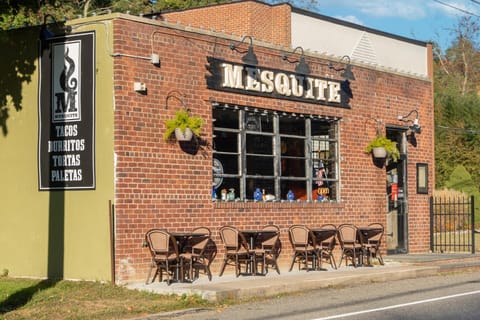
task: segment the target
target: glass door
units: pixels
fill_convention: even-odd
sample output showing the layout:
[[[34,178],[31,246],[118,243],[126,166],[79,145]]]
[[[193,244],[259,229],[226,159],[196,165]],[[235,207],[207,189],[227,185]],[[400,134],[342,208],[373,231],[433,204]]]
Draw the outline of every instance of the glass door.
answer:
[[[387,254],[404,253],[408,253],[408,204],[407,181],[407,147],[406,130],[395,128],[387,128],[387,137],[392,140],[397,142],[401,155],[400,159],[396,162],[391,161],[386,165],[387,187],[387,193],[386,191],[387,201],[386,238]]]

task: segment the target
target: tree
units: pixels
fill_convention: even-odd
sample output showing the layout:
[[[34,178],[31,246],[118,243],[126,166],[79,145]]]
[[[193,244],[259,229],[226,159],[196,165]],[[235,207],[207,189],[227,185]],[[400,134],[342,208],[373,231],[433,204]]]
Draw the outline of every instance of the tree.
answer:
[[[480,83],[480,59],[479,46],[476,33],[480,30],[480,25],[477,19],[470,17],[464,17],[459,20],[456,28],[451,31],[455,33],[455,39],[443,55],[440,48],[434,44],[433,48],[435,53],[434,66],[434,90],[435,112],[435,131],[436,187],[443,187],[455,167],[462,165],[467,171],[471,173],[476,185],[480,185],[480,99],[478,93],[478,87]]]
[[[163,10],[188,8],[212,4],[230,2],[233,0],[165,0],[161,1],[153,0],[68,0],[64,1],[52,0],[3,0],[0,4],[0,29],[4,30],[26,26],[39,25],[45,22],[44,17],[48,14],[52,15],[56,21],[61,21],[73,19],[79,16],[85,17],[94,14],[102,14],[108,12],[120,12],[134,14],[146,14],[155,12],[159,12]]]
[[[446,50],[443,56],[441,50],[438,46],[434,45],[435,61],[438,68],[436,74],[435,83],[452,88],[462,95],[470,93],[476,93],[478,90],[477,86],[480,81],[480,71],[478,67],[480,63],[479,44],[477,40],[477,36],[480,29],[479,21],[471,16],[465,16],[460,18],[456,27],[451,32],[454,36],[452,46]]]
[[[469,173],[466,168],[460,165],[455,167],[448,180],[445,184],[446,188],[452,189],[463,192],[475,198],[475,221],[480,222],[480,202],[479,204],[480,196],[480,192],[477,186]]]

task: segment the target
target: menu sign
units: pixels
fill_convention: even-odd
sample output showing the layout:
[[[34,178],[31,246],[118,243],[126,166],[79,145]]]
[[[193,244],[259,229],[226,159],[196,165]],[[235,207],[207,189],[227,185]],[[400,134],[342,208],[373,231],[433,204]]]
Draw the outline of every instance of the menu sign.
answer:
[[[39,190],[95,189],[95,71],[95,36],[93,32],[85,33],[52,38],[41,45],[42,50],[41,54],[39,88],[39,135],[38,156]]]

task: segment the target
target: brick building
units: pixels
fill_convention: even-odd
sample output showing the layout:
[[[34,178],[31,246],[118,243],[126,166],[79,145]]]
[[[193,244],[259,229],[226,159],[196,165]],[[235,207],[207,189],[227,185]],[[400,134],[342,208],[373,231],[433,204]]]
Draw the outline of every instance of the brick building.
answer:
[[[184,232],[200,225],[210,227],[219,251],[211,269],[218,270],[223,255],[218,230],[224,224],[250,229],[272,223],[280,227],[282,247],[280,263],[283,268],[289,263],[291,251],[287,230],[292,223],[309,225],[380,222],[386,226],[385,250],[392,254],[403,252],[427,252],[429,248],[429,199],[434,183],[432,64],[431,48],[429,44],[385,33],[294,8],[287,4],[273,6],[254,1],[243,1],[142,17],[116,14],[73,20],[71,34],[50,40],[53,44],[85,35],[93,36],[93,88],[89,91],[94,98],[92,170],[94,184],[69,188],[66,182],[52,189],[52,181],[44,190],[28,189],[33,204],[6,203],[12,214],[31,209],[34,204],[41,213],[27,229],[33,230],[38,223],[44,224],[39,241],[47,256],[37,254],[32,268],[25,268],[13,255],[1,266],[20,276],[60,276],[65,278],[114,279],[117,283],[143,280],[149,267],[150,255],[142,245],[146,230],[155,227]],[[182,107],[205,121],[200,136],[189,142],[163,139],[165,124]],[[402,156],[398,162],[378,163],[364,150],[378,129],[398,143]],[[0,144],[3,148],[27,138],[14,134],[27,125],[11,120],[13,134]],[[258,187],[270,201],[255,201],[254,192]],[[37,113],[28,114],[35,135]],[[51,240],[63,238],[60,248],[51,248]],[[62,207],[59,217],[54,209],[60,200]],[[294,194],[294,202],[286,199],[290,189]],[[1,230],[4,237],[14,236],[9,230]],[[4,253],[11,254],[17,249],[7,246]],[[6,155],[2,161],[11,162],[14,154]],[[354,79],[347,79],[346,71],[353,71]],[[52,218],[59,218],[61,225],[52,224]],[[7,221],[19,223],[13,215]],[[64,229],[58,235],[52,228]],[[416,125],[420,119],[421,135]],[[16,179],[7,175],[7,182]],[[61,252],[61,261],[55,258]]]

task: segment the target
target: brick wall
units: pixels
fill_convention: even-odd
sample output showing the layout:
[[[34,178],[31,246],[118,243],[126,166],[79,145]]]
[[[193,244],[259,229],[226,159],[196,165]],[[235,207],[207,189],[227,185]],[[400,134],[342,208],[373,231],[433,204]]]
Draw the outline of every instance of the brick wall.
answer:
[[[256,40],[260,40],[265,42],[283,46],[290,47],[291,43],[291,9],[290,5],[286,4],[277,5],[273,6],[255,1],[243,1],[232,3],[202,7],[190,10],[162,13],[160,19],[174,23],[180,22],[182,24],[198,28],[242,36],[248,35],[252,37]]]
[[[115,209],[116,217],[116,279],[120,282],[144,280],[149,266],[150,258],[146,248],[142,248],[144,234],[149,229],[155,227],[176,231],[184,231],[200,225],[210,227],[219,251],[211,269],[216,275],[223,257],[218,228],[226,224],[249,229],[271,223],[278,225],[281,231],[282,252],[280,262],[282,272],[287,269],[291,252],[287,232],[289,226],[295,223],[317,226],[323,223],[339,224],[343,223],[366,224],[374,221],[386,224],[385,171],[373,165],[370,156],[364,153],[365,147],[374,134],[373,127],[367,119],[380,118],[386,124],[398,124],[397,117],[417,107],[422,117],[423,132],[418,138],[418,147],[409,149],[409,186],[410,201],[409,232],[410,252],[426,252],[429,248],[428,236],[429,224],[428,195],[416,195],[415,190],[415,163],[428,161],[431,178],[433,175],[433,112],[431,82],[354,66],[356,80],[351,83],[354,98],[351,102],[351,109],[346,109],[208,90],[205,81],[207,55],[239,62],[242,55],[229,49],[230,41],[204,34],[163,27],[150,23],[119,18],[114,21],[114,52],[121,54],[114,58],[115,96],[115,152],[117,156]],[[259,107],[280,111],[317,114],[340,118],[341,190],[342,201],[338,203],[211,203],[212,157],[211,143],[212,139],[211,112],[211,101]],[[184,102],[194,115],[201,116],[206,122],[198,145],[182,145],[173,141],[163,141],[164,121],[172,116],[180,106],[178,99],[169,99],[168,108],[165,104],[168,92],[176,91],[185,95]],[[260,65],[274,69],[293,71],[295,65],[282,61],[280,52],[267,47],[254,46]],[[324,76],[330,72],[319,58],[309,57],[308,61],[314,75]],[[153,66],[149,60],[135,57],[149,57],[152,51],[160,55],[161,67]],[[135,81],[146,83],[148,90],[146,94],[135,93],[132,86]]]

